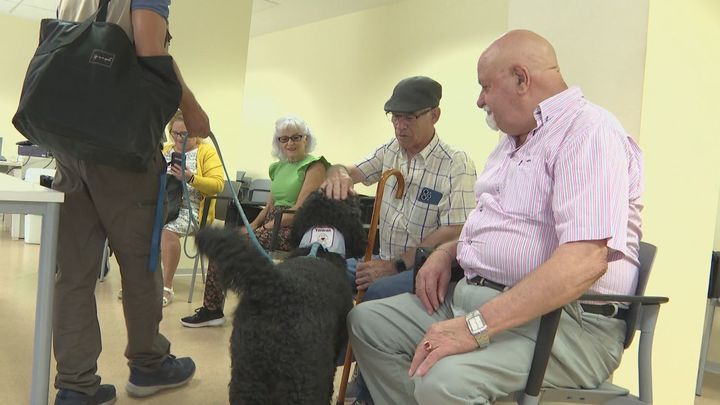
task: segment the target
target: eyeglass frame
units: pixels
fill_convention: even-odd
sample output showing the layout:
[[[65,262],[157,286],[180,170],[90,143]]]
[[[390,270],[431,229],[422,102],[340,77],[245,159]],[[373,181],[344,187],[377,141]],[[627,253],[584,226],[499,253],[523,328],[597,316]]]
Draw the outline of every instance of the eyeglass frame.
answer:
[[[438,107],[431,107],[426,109],[419,112],[411,113],[398,113],[391,111],[387,111],[386,115],[389,121],[394,125],[398,125],[401,120],[411,124],[415,122],[422,116],[427,114],[432,111]],[[403,114],[401,115],[395,115],[397,114]]]
[[[276,138],[279,143],[283,144],[288,143],[292,139],[293,143],[297,143],[304,139],[307,135],[303,134],[293,134],[295,135],[287,136],[281,136]]]

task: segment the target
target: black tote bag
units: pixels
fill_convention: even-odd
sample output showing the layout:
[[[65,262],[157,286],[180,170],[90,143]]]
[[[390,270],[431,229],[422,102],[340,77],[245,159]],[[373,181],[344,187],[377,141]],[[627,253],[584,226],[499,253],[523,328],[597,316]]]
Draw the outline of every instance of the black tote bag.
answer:
[[[178,108],[182,91],[173,68],[173,59],[169,56],[136,57],[134,47],[121,27],[104,21],[109,0],[102,0],[98,11],[82,23],[45,18],[41,23],[40,43],[30,63],[23,86],[18,110],[13,118],[13,124],[27,139],[49,150],[90,162],[108,165],[134,171],[143,171],[161,143],[164,127]]]

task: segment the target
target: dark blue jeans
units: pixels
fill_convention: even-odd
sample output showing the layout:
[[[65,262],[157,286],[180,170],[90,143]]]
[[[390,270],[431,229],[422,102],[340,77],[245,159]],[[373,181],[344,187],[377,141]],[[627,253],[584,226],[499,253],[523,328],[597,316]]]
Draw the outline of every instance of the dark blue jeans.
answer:
[[[411,293],[413,284],[413,271],[410,269],[406,271],[392,276],[379,279],[370,285],[363,298],[363,301],[368,301],[385,298],[405,293]],[[359,259],[347,259],[347,276],[354,290],[356,286],[355,281],[357,263],[359,263]],[[374,255],[373,259],[380,258]]]

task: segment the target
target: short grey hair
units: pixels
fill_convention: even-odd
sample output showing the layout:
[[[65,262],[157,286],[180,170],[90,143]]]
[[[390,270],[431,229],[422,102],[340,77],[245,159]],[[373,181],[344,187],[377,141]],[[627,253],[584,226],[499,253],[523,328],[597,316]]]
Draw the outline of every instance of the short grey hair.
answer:
[[[305,135],[307,140],[306,153],[310,153],[313,151],[316,144],[316,139],[310,128],[303,119],[292,115],[288,115],[279,118],[275,123],[275,130],[272,141],[272,156],[280,160],[287,160],[280,143],[278,139],[287,129],[291,129],[298,134]]]

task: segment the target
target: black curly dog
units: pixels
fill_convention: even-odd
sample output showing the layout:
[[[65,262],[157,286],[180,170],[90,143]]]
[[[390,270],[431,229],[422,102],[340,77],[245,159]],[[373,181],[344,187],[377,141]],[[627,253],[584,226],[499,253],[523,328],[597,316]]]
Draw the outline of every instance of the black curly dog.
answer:
[[[338,353],[347,340],[346,316],[352,306],[352,290],[346,275],[344,258],[338,254],[319,248],[315,257],[307,256],[311,249],[307,247],[295,249],[284,262],[274,265],[244,238],[238,236],[237,231],[207,228],[199,232],[196,239],[199,251],[209,257],[216,267],[220,281],[225,287],[240,293],[240,301],[235,311],[231,340],[232,374],[229,389],[230,403],[246,405],[295,404],[317,405],[330,403]],[[367,238],[362,226],[358,199],[354,196],[342,201],[328,199],[319,191],[309,196],[295,215],[291,235],[291,246],[298,246],[305,232],[316,226],[332,227],[341,232],[345,240],[346,258],[363,256]]]

